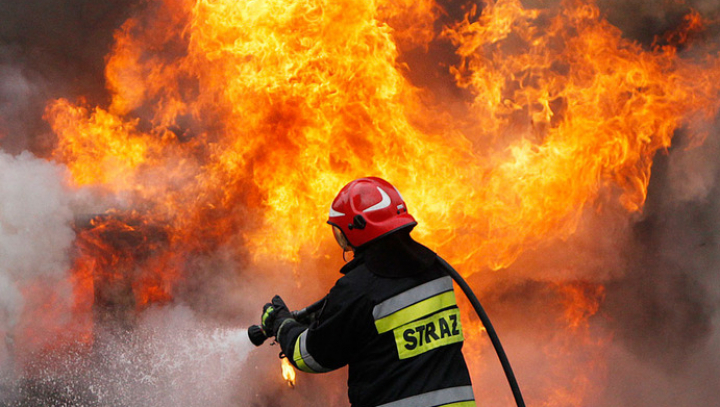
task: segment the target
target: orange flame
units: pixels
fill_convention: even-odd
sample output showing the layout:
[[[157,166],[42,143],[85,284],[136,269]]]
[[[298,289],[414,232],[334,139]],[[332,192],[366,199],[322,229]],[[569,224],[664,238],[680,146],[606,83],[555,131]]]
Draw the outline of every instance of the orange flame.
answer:
[[[667,44],[648,49],[628,40],[603,17],[593,1],[565,0],[562,9],[527,9],[517,0],[487,0],[436,36],[433,26],[441,12],[432,1],[383,1],[268,0],[248,2],[229,0],[156,0],[146,13],[129,20],[118,30],[105,72],[112,102],[104,108],[59,99],[49,104],[45,116],[59,140],[53,157],[67,165],[77,186],[92,186],[117,198],[117,208],[80,235],[81,257],[76,264],[79,286],[97,290],[88,278],[127,279],[139,309],[150,303],[169,301],[183,274],[182,263],[187,253],[207,253],[231,242],[258,264],[272,257],[298,265],[321,257],[331,235],[324,226],[327,206],[340,187],[357,176],[379,175],[398,186],[419,221],[415,236],[448,258],[465,275],[508,267],[524,253],[575,233],[584,212],[618,204],[629,213],[643,209],[654,155],[668,148],[677,129],[686,129],[699,145],[703,139],[702,129],[720,109],[720,61],[715,50],[694,58],[679,55],[676,46],[701,31],[704,22],[693,12],[679,32],[665,36]],[[448,102],[439,91],[409,79],[413,65],[406,52],[428,48],[433,41],[448,41],[460,62],[444,62],[466,100]],[[603,292],[562,286],[567,297],[567,324],[580,334],[583,319],[597,311],[591,300]],[[138,236],[128,244],[121,236]],[[558,404],[582,405],[582,400]]]
[[[289,6],[278,0],[244,4],[228,1],[174,1],[161,4],[165,27],[132,19],[118,32],[116,46],[108,61],[107,76],[114,99],[109,109],[87,109],[59,99],[49,107],[47,117],[60,139],[55,157],[68,164],[78,184],[99,184],[155,206],[155,213],[185,230],[204,209],[225,216],[237,203],[257,209],[262,222],[245,229],[252,253],[263,258],[273,246],[273,254],[298,262],[304,243],[325,240],[323,208],[343,182],[360,175],[377,174],[397,183],[420,218],[419,235],[467,266],[466,273],[509,265],[522,252],[551,236],[566,237],[574,232],[581,211],[614,191],[628,211],[637,211],[643,205],[654,152],[669,147],[674,130],[711,117],[717,109],[717,59],[701,62],[680,59],[672,46],[650,51],[622,38],[592,4],[568,1],[563,12],[524,9],[518,1],[488,2],[478,17],[476,9],[442,34],[456,45],[462,63],[452,68],[458,83],[476,96],[467,109],[471,119],[462,123],[421,103],[420,91],[403,76],[394,34],[372,3],[303,1]],[[188,203],[187,195],[199,197]]]
[[[282,358],[281,361],[282,377],[291,388],[294,388],[296,383],[296,373],[293,366],[291,364],[286,358]]]

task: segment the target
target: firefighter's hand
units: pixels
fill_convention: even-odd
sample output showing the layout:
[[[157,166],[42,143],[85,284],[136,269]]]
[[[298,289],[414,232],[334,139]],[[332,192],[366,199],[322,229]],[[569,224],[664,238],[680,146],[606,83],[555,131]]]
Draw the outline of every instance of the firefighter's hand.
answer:
[[[261,324],[263,329],[268,337],[275,336],[277,330],[284,320],[292,317],[291,313],[280,296],[277,295],[273,297],[271,302],[266,304],[263,308],[262,322]]]

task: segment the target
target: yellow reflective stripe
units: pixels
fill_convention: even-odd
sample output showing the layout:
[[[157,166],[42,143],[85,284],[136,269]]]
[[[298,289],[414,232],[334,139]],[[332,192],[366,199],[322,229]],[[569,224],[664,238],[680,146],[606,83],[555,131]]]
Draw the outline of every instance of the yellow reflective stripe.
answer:
[[[311,373],[315,373],[311,368],[307,366],[302,356],[301,349],[301,338],[305,335],[306,331],[299,335],[295,343],[293,355],[293,360],[298,369],[305,372]]]
[[[474,400],[470,401],[467,401],[448,404],[446,404],[438,407],[476,407],[476,404]]]
[[[270,305],[265,311],[262,316],[262,322],[263,328],[266,324],[266,321],[269,316],[274,310],[275,309],[271,306]]]
[[[455,296],[453,291],[449,291],[426,299],[413,305],[402,309],[375,321],[376,328],[379,333],[383,333],[423,317],[427,315],[448,307],[455,306],[456,302]]]
[[[397,347],[399,359],[406,359],[446,345],[461,342],[464,340],[460,318],[459,308],[453,308],[447,310],[397,328],[393,330]]]
[[[307,333],[307,329],[298,336],[298,337],[295,343],[293,354],[293,360],[298,368],[302,371],[310,373],[323,373],[331,370],[319,364],[307,350],[306,343]]]

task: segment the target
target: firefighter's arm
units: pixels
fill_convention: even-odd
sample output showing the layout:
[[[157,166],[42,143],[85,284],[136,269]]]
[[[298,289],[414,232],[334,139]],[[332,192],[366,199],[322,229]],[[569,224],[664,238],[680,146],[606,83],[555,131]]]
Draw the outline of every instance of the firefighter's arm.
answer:
[[[284,320],[278,329],[276,339],[289,361],[297,368],[302,371],[309,373],[322,373],[334,370],[335,367],[326,366],[319,364],[307,349],[307,343],[308,333],[310,326],[299,322],[292,318],[289,318]]]
[[[302,349],[304,349],[306,333],[309,325],[298,322],[292,313],[290,313],[282,298],[276,295],[271,302],[266,304],[263,308],[263,314],[261,320],[261,326],[263,331],[268,336],[274,336],[276,340],[280,345],[284,354],[287,356],[291,363],[301,370],[313,373],[327,371],[314,365],[310,357],[302,358]],[[303,362],[306,359],[310,361],[307,363]]]
[[[311,373],[321,373],[337,369],[348,364],[352,357],[356,357],[359,344],[363,342],[361,315],[364,314],[360,296],[340,281],[329,293],[324,307],[318,316],[317,320],[308,325],[299,322],[292,319],[287,319],[279,326],[276,338],[290,362],[300,370]]]

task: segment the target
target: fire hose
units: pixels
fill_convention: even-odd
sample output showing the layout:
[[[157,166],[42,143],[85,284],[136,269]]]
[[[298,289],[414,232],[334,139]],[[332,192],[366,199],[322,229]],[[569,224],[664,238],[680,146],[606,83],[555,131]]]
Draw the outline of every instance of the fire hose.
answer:
[[[445,268],[448,273],[463,291],[470,302],[485,328],[499,359],[513,394],[516,403],[518,407],[526,407],[522,395],[509,361],[506,355],[495,330],[489,318],[472,290],[467,283],[453,267],[443,259],[438,256],[438,259]]]
[[[526,407],[523,398],[509,361],[491,322],[476,296],[465,280],[460,275],[450,264],[438,256],[439,260],[448,273],[463,291],[470,302],[485,328],[500,361],[514,397],[517,407]],[[297,320],[303,320],[307,318],[312,314],[320,310],[325,302],[325,298],[322,299],[298,311],[292,311],[291,314]],[[263,329],[259,325],[254,325],[248,328],[248,335],[252,343],[256,346],[261,346],[268,337]]]

